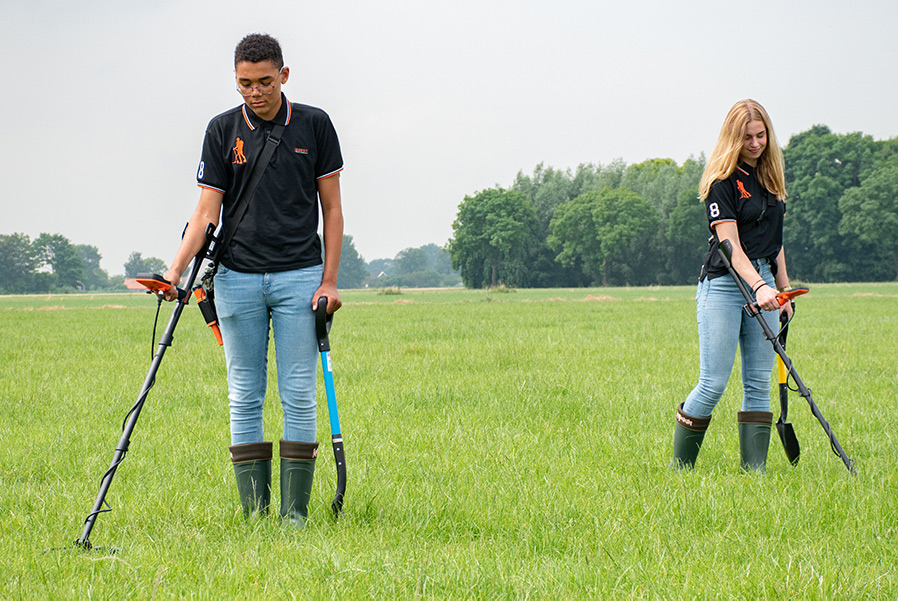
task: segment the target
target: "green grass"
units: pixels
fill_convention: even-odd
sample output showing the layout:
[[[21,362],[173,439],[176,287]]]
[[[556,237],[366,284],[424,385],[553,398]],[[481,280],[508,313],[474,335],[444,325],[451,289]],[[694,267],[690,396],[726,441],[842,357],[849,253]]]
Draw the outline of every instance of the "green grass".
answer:
[[[898,284],[816,285],[800,302],[789,340],[790,357],[848,454],[857,461],[858,477],[850,477],[801,398],[793,394],[791,417],[803,449],[799,466],[790,467],[774,433],[765,477],[740,472],[735,415],[741,400],[738,366],[717,410],[694,474],[668,470],[674,412],[697,378],[697,344],[692,287],[492,291],[346,291],[330,338],[349,472],[345,517],[334,523],[329,513],[335,482],[323,386],[319,386],[319,434],[323,450],[312,495],[310,523],[306,531],[285,531],[275,517],[246,523],[239,511],[227,449],[229,442],[224,358],[194,306],[186,310],[107,498],[114,510],[99,516],[90,541],[119,552],[73,550],[131,406],[149,369],[154,300],[144,295],[0,297],[0,598],[542,598],[896,598],[898,592],[898,439],[893,428],[898,377],[894,357],[898,312]],[[281,420],[273,372],[265,418],[268,439],[280,438]]]

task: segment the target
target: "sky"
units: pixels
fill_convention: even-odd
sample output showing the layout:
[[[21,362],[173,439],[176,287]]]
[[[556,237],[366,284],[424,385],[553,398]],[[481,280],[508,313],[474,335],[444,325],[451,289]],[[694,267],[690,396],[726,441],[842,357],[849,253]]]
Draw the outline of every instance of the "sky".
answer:
[[[393,258],[400,250],[449,241],[458,207],[465,197],[495,186],[510,187],[519,171],[529,175],[539,163],[561,170],[622,159],[628,164],[668,157],[679,163],[712,150],[725,114],[737,100],[751,97],[765,105],[780,143],[820,123],[837,133],[862,132],[878,140],[898,137],[896,1],[760,0],[750,3],[697,0],[412,1],[202,0],[29,0],[1,0],[3,17],[0,170],[0,234],[62,234],[75,243],[97,246],[107,273],[119,274],[132,251],[170,263],[199,195],[195,179],[205,126],[212,117],[243,102],[234,87],[233,49],[244,34],[260,32],[279,38],[291,75],[283,90],[289,100],[320,107],[330,115],[340,138],[346,168],[341,176],[345,230],[364,259]]]

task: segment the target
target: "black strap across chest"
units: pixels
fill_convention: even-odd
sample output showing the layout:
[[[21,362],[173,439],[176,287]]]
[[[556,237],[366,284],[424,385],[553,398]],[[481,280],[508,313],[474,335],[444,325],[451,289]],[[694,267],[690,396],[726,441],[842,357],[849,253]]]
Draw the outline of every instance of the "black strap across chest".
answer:
[[[224,251],[231,241],[246,211],[255,189],[281,140],[286,125],[276,124],[272,128],[262,152],[254,168],[247,184],[237,201],[233,217],[228,221],[228,226],[216,247],[214,253],[216,263],[220,260]]]

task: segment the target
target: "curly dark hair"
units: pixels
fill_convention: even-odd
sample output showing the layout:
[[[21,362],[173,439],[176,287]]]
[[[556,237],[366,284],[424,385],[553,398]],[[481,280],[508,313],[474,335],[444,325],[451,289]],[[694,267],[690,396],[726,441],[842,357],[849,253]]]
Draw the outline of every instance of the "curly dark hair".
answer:
[[[246,35],[238,44],[235,49],[235,67],[240,62],[246,61],[256,63],[268,60],[272,62],[276,68],[280,69],[284,64],[282,52],[279,42],[274,38],[267,34],[260,34],[259,33]]]

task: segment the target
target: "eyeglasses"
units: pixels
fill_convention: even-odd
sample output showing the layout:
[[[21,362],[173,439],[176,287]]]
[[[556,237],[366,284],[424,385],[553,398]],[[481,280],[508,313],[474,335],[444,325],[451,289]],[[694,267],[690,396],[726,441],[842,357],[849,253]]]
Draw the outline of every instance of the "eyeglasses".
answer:
[[[238,92],[243,96],[251,96],[256,89],[262,95],[269,95],[273,93],[276,84],[283,70],[283,66],[278,72],[278,73],[272,81],[267,83],[262,83],[255,85],[244,85],[238,82],[236,87]]]

